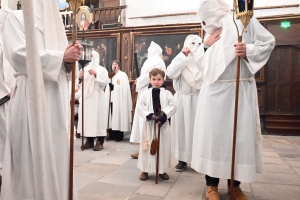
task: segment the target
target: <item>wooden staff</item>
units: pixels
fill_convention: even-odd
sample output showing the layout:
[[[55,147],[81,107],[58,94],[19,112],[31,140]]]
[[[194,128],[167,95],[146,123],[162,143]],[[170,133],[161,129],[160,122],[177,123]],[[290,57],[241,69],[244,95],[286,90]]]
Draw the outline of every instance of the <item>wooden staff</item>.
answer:
[[[81,148],[83,152],[84,150],[84,74],[83,72],[82,83],[82,102],[81,100],[82,106],[81,104],[82,108],[82,129],[81,133],[82,139],[82,144]],[[84,66],[82,66],[82,70],[84,73]]]
[[[108,111],[108,115],[107,130],[106,128],[107,134],[107,140],[108,142],[109,134],[109,125],[110,117],[111,103],[111,91],[110,86],[108,86],[109,88],[109,96],[108,109],[109,107]],[[110,83],[112,83],[112,78],[110,78]]]
[[[236,74],[236,88],[235,95],[234,116],[233,136],[232,149],[232,157],[231,170],[230,191],[230,200],[234,199],[233,198],[234,178],[235,158],[236,148],[236,144],[237,124],[238,109],[239,93],[240,73],[240,64],[241,58],[239,55],[237,59]],[[238,36],[238,43],[242,42],[242,37],[245,30],[245,29],[249,23],[252,16],[253,16],[253,12],[248,12],[248,3],[253,5],[253,1],[250,3],[251,0],[247,0],[245,3],[245,10],[241,11],[236,3],[237,0],[233,0],[233,5],[237,12],[237,18],[240,19],[243,24],[244,28],[241,35],[239,35],[239,30],[234,18],[234,14],[233,16],[233,20],[235,24],[237,30]],[[245,13],[242,15],[240,15],[240,11],[241,12]],[[238,2],[241,3],[243,2]]]
[[[158,183],[159,167],[159,152],[160,146],[159,148],[160,144],[160,134],[161,122],[159,122],[158,125],[158,135],[157,139],[158,138],[157,153],[156,168],[156,184]],[[159,110],[159,118],[161,117],[161,113]]]
[[[75,76],[76,62],[72,63],[72,71],[71,98],[71,121],[70,132],[71,130],[70,137],[70,156],[69,175],[69,200],[73,200],[73,174],[74,154],[74,119],[75,107],[74,109],[75,103]],[[76,13],[81,4],[81,0],[69,0],[69,2],[73,12],[73,19],[72,36],[72,40],[73,44],[75,44],[77,40],[77,36],[76,17]]]

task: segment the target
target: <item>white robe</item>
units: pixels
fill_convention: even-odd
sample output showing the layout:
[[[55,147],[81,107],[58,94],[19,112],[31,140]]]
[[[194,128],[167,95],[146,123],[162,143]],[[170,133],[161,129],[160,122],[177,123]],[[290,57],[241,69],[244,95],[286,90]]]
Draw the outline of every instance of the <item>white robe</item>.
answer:
[[[97,72],[96,79],[94,75],[90,75],[87,71],[91,69],[90,65],[84,68],[84,127],[84,137],[89,137],[106,136],[107,120],[107,114],[108,104],[106,104],[105,97],[104,89],[106,85],[107,85],[109,81],[108,74],[107,70],[103,67],[98,65],[94,70]],[[82,94],[80,100],[79,113],[78,111],[79,116],[78,129],[77,133],[82,133]]]
[[[140,105],[137,109],[139,114],[142,118],[144,120],[140,143],[142,144],[144,140],[148,140],[148,149],[143,151],[143,145],[140,145],[139,154],[139,158],[137,163],[137,167],[143,172],[154,173],[156,172],[156,160],[157,154],[154,156],[150,155],[150,148],[152,140],[154,136],[154,121],[148,121],[146,117],[151,113],[153,113],[152,88],[142,93]],[[166,121],[163,125],[160,130],[159,168],[159,173],[162,174],[169,168],[171,161],[171,155],[170,151],[171,149],[170,144],[171,134],[169,121]],[[176,107],[173,96],[170,91],[160,88],[160,102],[162,111],[167,115],[168,120],[176,111]],[[156,137],[158,137],[158,128],[156,123]]]
[[[109,115],[109,127],[113,130],[118,130],[122,132],[130,131],[131,116],[132,106],[132,101],[130,87],[128,79],[128,77],[124,71],[123,73],[120,69],[112,79],[112,84],[114,85],[114,89],[111,93],[111,101],[109,102],[113,103],[113,111],[111,116],[111,110],[109,109],[110,110]],[[105,90],[106,98],[106,102],[108,106],[109,101],[109,97],[110,89],[109,85],[107,85]],[[104,113],[107,118],[108,114],[109,113]]]
[[[20,18],[22,15],[21,11],[16,11],[8,15],[3,32],[3,48],[7,59],[14,68],[20,74],[16,79],[16,86],[12,97],[11,108],[11,123],[15,126],[11,126],[6,141],[4,162],[3,169],[3,181],[1,199],[6,200],[41,200],[36,198],[38,196],[44,196],[48,200],[52,200],[54,196],[58,195],[60,200],[68,199],[69,181],[69,149],[68,126],[69,118],[68,113],[70,105],[68,91],[68,83],[67,76],[63,62],[64,51],[46,50],[42,32],[37,27],[37,41],[40,52],[46,99],[46,102],[51,135],[47,137],[51,140],[47,142],[51,148],[51,152],[45,152],[43,141],[39,141],[33,136],[29,130],[26,96],[27,90],[27,77],[25,43],[24,27]],[[51,180],[42,183],[49,187],[47,191],[39,191],[35,181],[44,179],[39,174],[35,173],[36,166],[45,166],[46,176],[52,176]],[[38,160],[33,159],[33,152],[39,151],[42,158]],[[76,200],[77,196],[74,189],[73,199]],[[7,38],[14,38],[10,40]],[[47,155],[54,155],[49,157]],[[51,171],[46,170],[51,169]]]
[[[2,50],[2,46],[1,48],[0,57],[0,99],[3,98],[12,92],[12,88],[13,88],[15,83],[15,79],[13,75],[15,72],[13,69],[4,57]],[[10,104],[10,100],[1,106],[0,107],[0,168],[2,168],[4,155],[4,149],[6,138],[9,128],[9,122]]]
[[[171,128],[172,132],[171,140],[172,156],[181,161],[189,163],[191,162],[192,153],[193,137],[194,122],[200,89],[193,88],[187,81],[200,82],[195,80],[197,75],[202,74],[199,68],[198,73],[191,73],[189,78],[185,78],[183,72],[185,70],[188,68],[187,66],[195,63],[194,59],[187,57],[182,53],[179,53],[172,61],[167,70],[167,76],[173,80],[173,87],[176,92],[174,96],[177,108],[177,111],[172,118]],[[200,83],[197,88],[201,87]],[[203,46],[198,47],[203,49]]]
[[[144,65],[141,69],[141,73],[139,77],[137,78],[136,89],[137,93],[138,91],[138,95],[136,104],[136,108],[140,107],[139,106],[140,102],[140,97],[143,92],[147,89],[150,82],[149,73],[153,68],[157,68],[163,70],[165,73],[166,71],[166,67],[164,62],[161,58],[161,61],[156,63],[157,64],[151,65],[152,64]],[[139,115],[138,114],[138,110],[136,109],[135,110],[132,129],[131,133],[130,142],[135,143],[139,143],[140,139],[140,134],[142,133],[142,129],[144,121],[144,119]]]
[[[226,67],[219,77],[213,83],[209,83],[210,78],[205,79],[206,74],[204,72],[204,81],[199,96],[195,122],[192,161],[191,165],[197,172],[220,178],[230,179],[231,169],[231,160],[233,125],[234,111],[235,87],[236,65],[237,60],[235,57]],[[255,174],[264,172],[263,165],[263,161],[262,140],[260,126],[256,85],[253,76],[267,61],[274,46],[275,42],[274,37],[254,18],[252,18],[247,28],[247,33],[244,33],[243,40],[245,42],[248,62],[241,58],[241,77],[239,93],[239,104],[238,111],[236,152],[235,173],[235,180],[246,182],[251,182],[255,181]],[[218,49],[213,49],[216,43],[205,52],[203,63],[205,63],[206,55],[212,58],[221,54],[223,50],[219,49],[220,54],[216,54]],[[217,65],[211,67],[209,76],[213,77],[214,70],[220,71]],[[212,51],[213,55],[209,55]]]

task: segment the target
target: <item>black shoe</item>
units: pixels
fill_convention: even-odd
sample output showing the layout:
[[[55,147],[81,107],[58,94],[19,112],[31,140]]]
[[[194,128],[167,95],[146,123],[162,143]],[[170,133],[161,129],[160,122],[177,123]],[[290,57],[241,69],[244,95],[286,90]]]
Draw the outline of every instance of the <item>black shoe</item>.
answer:
[[[182,161],[178,161],[180,162],[175,166],[175,170],[176,172],[180,172],[185,171],[183,170],[187,167],[187,163]]]

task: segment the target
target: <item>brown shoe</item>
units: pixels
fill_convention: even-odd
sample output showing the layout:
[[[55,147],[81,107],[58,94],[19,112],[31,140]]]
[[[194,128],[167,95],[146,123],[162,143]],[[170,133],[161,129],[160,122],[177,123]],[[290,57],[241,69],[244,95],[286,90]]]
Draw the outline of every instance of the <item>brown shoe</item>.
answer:
[[[234,186],[233,189],[233,198],[236,200],[247,200],[247,198],[243,192],[242,191],[240,187],[238,186]],[[228,194],[230,194],[230,186],[228,186]]]
[[[77,139],[80,138],[80,133],[76,133],[75,136]]]
[[[135,153],[137,154],[131,154],[131,157],[135,159],[138,159],[139,153]]]
[[[103,148],[103,144],[101,144],[99,140],[98,142],[97,140],[96,145],[93,149],[95,151],[101,151]]]
[[[146,172],[142,172],[139,178],[140,180],[144,181],[148,179],[148,173]]]
[[[218,193],[218,187],[216,186],[207,186],[206,189],[206,196],[207,200],[220,200],[220,197]]]
[[[94,141],[89,141],[87,139],[83,147],[85,149],[93,148],[94,146]]]
[[[169,180],[169,175],[166,173],[162,173],[164,174],[159,174],[160,177],[164,180]]]

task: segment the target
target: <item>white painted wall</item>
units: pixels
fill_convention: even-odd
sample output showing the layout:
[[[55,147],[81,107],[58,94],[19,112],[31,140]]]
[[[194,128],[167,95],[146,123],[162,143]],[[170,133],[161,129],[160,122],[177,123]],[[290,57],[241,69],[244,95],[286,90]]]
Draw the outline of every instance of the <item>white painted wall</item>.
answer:
[[[167,24],[188,23],[195,23],[199,22],[197,15],[188,15],[168,17],[150,18],[129,19],[130,17],[149,16],[154,15],[171,14],[189,12],[196,12],[199,0],[120,0],[121,5],[127,5],[126,14],[123,21],[127,27],[134,26],[161,25]],[[280,9],[256,10],[254,15],[257,17],[276,15],[300,13],[300,7],[296,8],[284,8]],[[300,4],[300,0],[255,0],[255,7],[272,6],[279,5]],[[233,0],[223,0],[227,2],[232,8]]]

